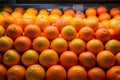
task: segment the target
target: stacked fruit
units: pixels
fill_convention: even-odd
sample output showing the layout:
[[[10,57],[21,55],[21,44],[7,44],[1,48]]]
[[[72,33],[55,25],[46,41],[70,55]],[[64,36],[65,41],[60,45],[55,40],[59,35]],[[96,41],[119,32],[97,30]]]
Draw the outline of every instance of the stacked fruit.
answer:
[[[39,11],[35,8],[32,7],[25,10],[23,7],[16,7],[14,10],[6,5],[0,13],[0,80],[6,80],[4,79],[11,80],[67,80],[65,79],[72,80],[120,80],[120,23],[120,8],[118,7],[111,8],[111,9],[108,13],[107,7],[103,6],[100,6],[96,8],[91,7],[86,9],[85,12],[76,12],[72,9],[67,9],[63,11],[58,8],[54,8],[49,11],[46,9],[42,9]]]

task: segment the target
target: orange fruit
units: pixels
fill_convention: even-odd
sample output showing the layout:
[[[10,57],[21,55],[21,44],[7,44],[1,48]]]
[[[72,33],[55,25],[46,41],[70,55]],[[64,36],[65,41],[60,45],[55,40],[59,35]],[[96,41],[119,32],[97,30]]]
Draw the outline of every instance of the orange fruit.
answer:
[[[111,36],[110,31],[109,33],[108,29],[104,28],[102,28],[98,29],[95,33],[95,37],[103,42],[108,42],[106,41],[110,40]]]
[[[87,42],[87,50],[92,52],[96,55],[97,54],[104,49],[104,45],[103,44],[100,40],[96,39],[93,39]]]
[[[3,37],[0,37],[0,51],[3,52],[4,52],[10,49],[11,47],[12,49],[13,44],[13,40],[9,37],[5,36],[1,36]]]
[[[49,68],[48,69],[46,73],[46,80],[66,80],[66,70],[64,69],[65,68],[60,65],[54,65]]]
[[[100,15],[103,13],[107,13],[108,11],[106,6],[101,5],[97,7],[97,14]]]
[[[56,7],[54,8],[52,8],[50,14],[56,14],[60,16],[62,16],[62,12],[60,8]]]
[[[104,20],[100,22],[104,25],[105,25],[105,28],[109,29],[109,20]]]
[[[17,18],[21,18],[22,17],[22,13],[18,12],[14,12],[10,15],[13,17],[17,19]]]
[[[53,65],[57,64],[58,60],[58,54],[56,53],[57,52],[51,49],[45,49],[47,50],[43,50],[40,55],[39,57],[39,61],[42,66],[47,68]]]
[[[77,34],[77,32],[75,28],[73,26],[69,25],[64,27],[63,27],[61,31],[61,37],[62,37],[66,40],[71,40],[75,38],[76,38]]]
[[[113,17],[120,14],[120,9],[117,7],[113,7],[110,11],[110,15]]]
[[[1,13],[0,14],[0,24],[2,24],[5,16]]]
[[[95,20],[99,22],[99,18],[96,16],[87,16],[86,20],[87,19],[91,19]],[[85,20],[85,19],[84,18],[84,20]]]
[[[5,11],[1,11],[0,13],[5,17],[10,16],[10,13]]]
[[[20,7],[16,7],[14,10],[14,12],[21,12],[19,13],[24,14],[25,10],[24,8],[19,6]]]
[[[24,35],[30,38],[31,39],[33,39],[41,35],[41,31],[38,25],[34,24],[29,24],[25,27],[24,31]]]
[[[114,66],[109,69],[108,70],[106,73],[107,79],[108,80],[120,80],[120,75],[119,77],[120,70],[120,66]]]
[[[30,66],[31,65],[39,63],[38,62],[39,55],[38,54],[35,50],[31,49],[30,49],[26,51],[22,54],[21,59],[22,63],[26,66]]]
[[[56,26],[60,32],[61,31],[63,27],[68,26],[66,25],[70,25],[70,23],[68,19],[64,18],[61,18],[57,20],[55,24],[55,28]]]
[[[105,45],[105,49],[110,51],[114,53],[115,54],[119,52],[120,50],[120,41],[115,39],[112,39],[108,41]]]
[[[75,14],[74,17],[80,18],[84,19],[85,18],[85,14],[81,12],[79,12]]]
[[[60,61],[61,65],[65,68],[69,68],[76,65],[78,60],[78,58],[76,54],[72,51],[67,51],[63,52],[60,56]]]
[[[21,26],[16,24],[10,24],[6,30],[5,34],[9,37],[13,39],[15,39],[23,34],[23,30]]]
[[[3,11],[5,11],[9,13],[12,13],[13,11],[13,9],[9,6],[5,6],[3,9]]]
[[[86,51],[87,52],[82,52],[79,56],[79,61],[80,65],[87,69],[93,68],[95,66],[96,62],[96,58],[94,54],[92,52]]]
[[[103,13],[99,15],[99,21],[108,20],[112,19],[111,18],[110,14],[106,13]]]
[[[73,40],[69,42],[69,49],[77,54],[77,55],[84,51],[86,46],[84,41],[82,39],[77,38],[73,39]]]
[[[111,39],[113,39],[115,38],[115,33],[114,29],[108,29],[109,33],[110,31]]]
[[[49,15],[49,11],[46,9],[40,9],[39,14],[48,15]]]
[[[26,11],[26,13],[34,13],[32,14],[37,15],[38,14],[38,10],[37,9],[33,7],[29,7]]]
[[[0,37],[2,37],[4,35],[5,31],[4,27],[1,25],[0,26]]]
[[[48,18],[48,22],[49,21],[51,25],[55,24],[58,19],[60,19],[60,16],[56,14],[50,14]]]
[[[109,68],[115,64],[115,57],[113,53],[107,50],[102,50],[104,51],[99,52],[96,58],[97,60],[98,65],[103,68]]]
[[[118,52],[115,56],[117,65],[120,65],[120,52]]]
[[[116,19],[120,20],[120,15],[116,15],[115,17],[114,15],[114,19]]]
[[[26,71],[25,74],[25,78],[28,80],[44,80],[45,76],[45,72],[44,68],[40,65],[39,64],[36,64],[29,66]]]
[[[58,37],[59,36],[59,32],[57,28],[54,26],[49,26],[45,28],[43,34],[47,39],[52,40]]]
[[[3,56],[3,63],[8,66],[11,66],[16,65],[20,63],[20,55],[17,51],[13,49],[10,49],[6,51]]]
[[[106,76],[104,70],[98,67],[95,67],[91,69],[88,71],[88,79],[91,80],[105,80],[106,78]]]
[[[43,52],[42,51],[49,48],[50,44],[49,40],[45,37],[44,36],[41,36],[37,37],[33,40],[32,45],[33,49],[34,49],[39,52]]]
[[[7,72],[7,76],[8,80],[24,80],[25,78],[24,79],[25,72],[25,68],[23,66],[19,65],[15,65],[11,67],[10,67]]]
[[[51,49],[55,50],[58,54],[60,54],[68,49],[68,44],[66,40],[62,38],[58,38],[54,39],[51,43]]]
[[[68,76],[68,80],[86,80],[87,78],[87,73],[84,67],[76,65],[77,66],[72,66],[74,67],[69,68],[67,75]]]
[[[115,38],[118,40],[120,40],[120,24],[119,24],[115,27],[114,32]]]
[[[6,79],[7,69],[3,64],[0,64],[0,80],[5,80]]]
[[[86,9],[85,12],[86,16],[96,16],[97,13],[95,8],[91,7],[90,7]]]
[[[77,30],[77,33],[81,28],[85,26],[85,23],[83,19],[81,18],[75,18],[77,17],[73,18],[72,23],[71,21],[71,25]]]
[[[22,17],[24,18],[35,19],[36,17],[37,16],[33,13],[28,12],[24,13]]]
[[[69,14],[63,14],[61,17],[61,18],[66,19],[70,22],[72,22],[73,16]]]
[[[97,29],[102,28],[106,28],[107,29],[105,24],[104,24],[100,22],[99,23],[99,28]]]
[[[63,14],[68,14],[72,16],[76,15],[75,14],[75,11],[73,9],[69,8],[67,9],[65,9]]]
[[[110,20],[109,23],[109,28],[114,29],[116,28],[119,23],[120,25],[120,20],[116,19],[114,19],[114,18]]]
[[[21,37],[16,38],[14,42],[14,46],[17,51],[22,52],[23,52],[31,48],[31,41],[28,37],[24,36],[19,36]]]
[[[86,41],[88,41],[94,38],[94,32],[92,28],[88,27],[84,27],[80,29],[78,33],[79,37],[83,40]]]

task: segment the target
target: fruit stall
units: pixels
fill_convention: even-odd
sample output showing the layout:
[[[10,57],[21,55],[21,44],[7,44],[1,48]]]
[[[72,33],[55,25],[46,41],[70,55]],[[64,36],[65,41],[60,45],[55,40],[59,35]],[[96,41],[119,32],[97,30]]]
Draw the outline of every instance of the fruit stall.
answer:
[[[120,0],[0,0],[0,80],[120,80]]]

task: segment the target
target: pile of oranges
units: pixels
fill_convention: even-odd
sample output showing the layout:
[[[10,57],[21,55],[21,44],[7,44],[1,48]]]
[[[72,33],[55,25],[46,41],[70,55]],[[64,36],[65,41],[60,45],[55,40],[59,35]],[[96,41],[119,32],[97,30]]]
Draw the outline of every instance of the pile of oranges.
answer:
[[[120,80],[120,7],[113,7],[108,12],[107,6],[99,6],[96,8],[90,7],[85,9],[85,12],[77,12],[73,9],[69,8],[63,11],[59,8],[52,8],[50,12],[46,9],[42,9],[38,11],[36,8],[31,7],[25,10],[23,7],[17,7],[14,9],[6,5],[0,13],[0,80]]]

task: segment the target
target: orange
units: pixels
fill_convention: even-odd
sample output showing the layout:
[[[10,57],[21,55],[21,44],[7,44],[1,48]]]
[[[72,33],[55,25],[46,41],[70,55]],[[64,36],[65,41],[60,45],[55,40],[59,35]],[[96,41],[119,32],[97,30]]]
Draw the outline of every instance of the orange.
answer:
[[[66,80],[66,70],[64,69],[65,68],[60,65],[54,65],[49,68],[48,69],[46,73],[46,80]]]
[[[32,14],[37,15],[38,14],[38,10],[37,9],[33,7],[29,7],[26,11],[26,13],[34,13]]]
[[[94,32],[92,28],[88,27],[84,27],[80,29],[78,33],[79,37],[83,40],[86,41],[88,41],[94,38]]]
[[[21,26],[16,24],[10,24],[6,30],[5,34],[9,37],[13,39],[15,39],[23,34],[23,30]]]
[[[120,40],[120,24],[119,24],[115,27],[114,32],[114,34],[116,39]]]
[[[16,38],[14,42],[14,46],[17,51],[22,52],[23,52],[31,48],[31,41],[28,37],[24,36],[19,36],[21,37]]]
[[[98,67],[95,67],[91,69],[88,71],[88,79],[91,80],[106,80],[106,76],[104,70]]]
[[[72,16],[76,15],[75,14],[75,11],[73,9],[69,8],[67,9],[65,9],[63,14],[68,14]]]
[[[7,76],[8,80],[24,80],[25,78],[24,79],[25,72],[25,68],[23,66],[19,65],[15,65],[11,67],[10,67],[7,72]]]
[[[49,15],[49,11],[46,9],[40,9],[39,14],[48,15]]]
[[[59,32],[57,28],[54,26],[49,26],[45,28],[43,32],[43,34],[47,39],[52,40],[58,37],[59,36]]]
[[[97,29],[102,28],[106,28],[107,29],[105,24],[104,24],[100,22],[99,23],[99,28]]]
[[[34,49],[39,52],[43,52],[42,51],[49,48],[50,44],[49,40],[45,37],[44,36],[41,36],[37,37],[33,40],[32,45],[33,49]]]
[[[99,22],[99,18],[96,16],[87,16],[86,20],[87,19],[91,19],[95,20]],[[85,19],[84,18],[84,20],[85,20]]]
[[[61,65],[65,68],[69,68],[76,65],[78,60],[78,58],[76,54],[72,51],[67,51],[63,52],[60,56],[60,61]]]
[[[68,19],[64,18],[61,18],[57,20],[55,24],[55,28],[56,26],[60,32],[61,31],[63,27],[68,26],[66,25],[70,25],[70,23]]]
[[[51,49],[45,49],[47,50],[43,50],[40,55],[39,57],[39,61],[42,66],[48,68],[53,65],[56,65],[58,61],[58,56],[57,52]]]
[[[3,11],[5,11],[9,13],[12,13],[13,11],[13,9],[9,6],[5,6],[3,9]]]
[[[63,28],[61,31],[61,37],[62,37],[66,40],[71,40],[75,38],[76,38],[77,34],[77,32],[75,28],[73,26],[69,25],[64,27]]]
[[[83,52],[79,55],[79,61],[80,65],[87,69],[93,68],[94,67],[96,63],[96,59],[95,55],[91,52],[87,51]]]
[[[120,15],[116,15],[115,17],[114,15],[114,19],[116,19],[120,20]]]
[[[110,41],[111,35],[108,29],[104,28],[102,28],[98,29],[95,33],[95,37],[103,42],[107,42],[109,39]]]
[[[4,35],[5,31],[4,27],[1,25],[0,26],[0,37],[2,37]]]
[[[108,20],[112,19],[111,18],[110,14],[106,13],[103,13],[99,15],[99,21]]]
[[[120,25],[120,20],[116,19],[114,19],[114,18],[110,20],[109,23],[109,28],[114,29],[116,28],[119,23]]]
[[[112,39],[108,41],[105,45],[105,49],[110,51],[114,53],[115,54],[119,52],[120,50],[120,41],[115,39]]]
[[[117,65],[120,65],[120,52],[118,52],[115,56]]]
[[[0,13],[5,17],[10,16],[10,13],[5,11],[1,11]]]
[[[85,14],[81,12],[79,12],[75,14],[74,17],[80,18],[84,19],[85,18]]]
[[[86,9],[85,12],[86,16],[96,16],[97,13],[95,8],[91,7],[90,7]]]
[[[82,39],[77,38],[73,39],[73,40],[69,42],[69,49],[77,54],[77,55],[84,51],[86,46],[84,41]]]
[[[109,27],[109,20],[105,20],[101,21],[101,23],[106,26],[104,27],[108,29]]]
[[[24,18],[35,19],[36,17],[37,16],[33,13],[28,12],[24,13],[22,17]]]
[[[72,22],[73,16],[69,14],[63,14],[61,17],[61,18],[66,19],[70,22]]]
[[[11,47],[12,49],[13,44],[13,40],[10,38],[6,36],[2,36],[1,38],[0,36],[0,51],[3,52],[4,52],[10,49]]]
[[[19,6],[20,7],[16,7],[14,10],[14,12],[21,12],[19,13],[24,14],[25,10],[24,8]]]
[[[0,14],[0,24],[2,24],[5,16],[1,13]]]
[[[120,73],[120,66],[114,66],[109,69],[108,70],[106,73],[107,79],[108,80],[120,80],[120,75],[119,77]]]
[[[38,25],[34,24],[29,24],[25,27],[24,31],[24,35],[30,38],[31,39],[33,39],[41,35],[41,30]]]
[[[17,51],[13,49],[10,49],[6,51],[3,56],[3,63],[8,66],[11,66],[16,65],[20,63],[20,55]]]
[[[97,14],[100,15],[103,13],[107,13],[108,11],[106,6],[101,5],[97,7]]]
[[[51,43],[51,49],[55,50],[58,54],[60,54],[68,49],[68,44],[66,40],[62,38],[58,38],[54,39]]]
[[[60,16],[62,16],[62,12],[60,8],[56,7],[54,8],[52,8],[50,14],[56,14]]]
[[[44,68],[40,65],[39,64],[36,64],[29,66],[26,71],[25,74],[25,78],[28,80],[44,80],[45,76],[45,72]]]
[[[84,67],[76,65],[77,66],[72,66],[74,67],[69,68],[67,75],[68,76],[68,80],[86,80],[87,78],[87,73]]]
[[[5,80],[6,79],[7,69],[3,64],[0,64],[0,80]]]
[[[81,28],[85,26],[85,23],[83,19],[81,18],[75,18],[77,17],[73,18],[72,23],[71,21],[71,25],[77,30],[77,33]]]
[[[93,39],[87,42],[87,50],[92,52],[96,55],[97,54],[104,49],[104,45],[103,44],[100,40],[96,39]]]
[[[55,24],[58,19],[60,19],[60,16],[56,14],[50,14],[48,18],[48,22],[49,21],[51,25]]]
[[[118,7],[113,7],[112,9],[111,7],[110,14],[112,17],[113,17],[120,14],[120,11]]]
[[[26,66],[30,66],[31,65],[39,63],[38,62],[39,55],[38,54],[35,50],[31,49],[30,49],[26,51],[22,54],[21,59],[22,63]]]
[[[115,38],[115,33],[114,29],[108,29],[109,33],[110,31],[111,39],[113,39]]]
[[[18,12],[14,12],[10,15],[13,17],[17,19],[18,18],[22,18],[22,13]]]
[[[99,52],[96,58],[97,60],[98,65],[103,68],[109,68],[115,64],[115,57],[113,53],[107,50],[102,50],[104,51]]]

